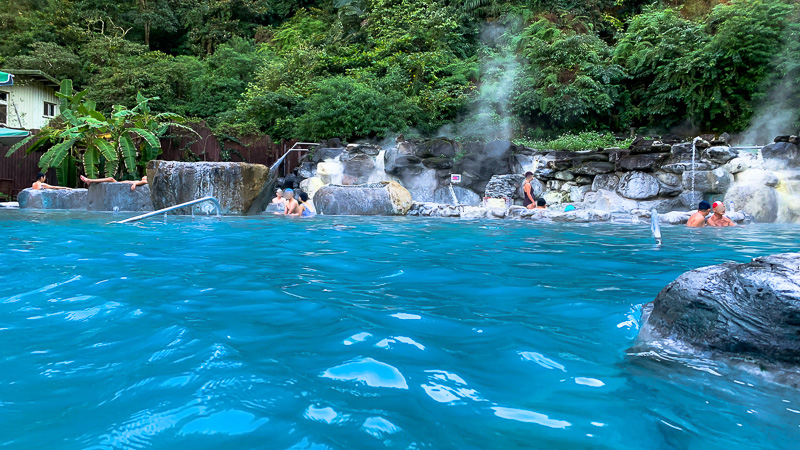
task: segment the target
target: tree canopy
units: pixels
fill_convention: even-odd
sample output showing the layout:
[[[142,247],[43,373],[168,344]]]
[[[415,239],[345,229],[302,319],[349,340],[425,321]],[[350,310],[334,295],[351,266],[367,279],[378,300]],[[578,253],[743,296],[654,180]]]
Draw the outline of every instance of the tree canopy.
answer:
[[[757,110],[765,108],[777,89],[795,105],[800,98],[800,5],[797,0],[672,0],[668,2],[541,0],[0,0],[0,68],[39,69],[59,79],[70,79],[97,102],[97,110],[108,110],[114,105],[136,108],[138,92],[150,99],[153,111],[169,111],[203,120],[225,134],[265,133],[279,139],[380,138],[396,132],[427,134],[479,132],[494,135],[502,128],[516,135],[541,137],[562,132],[638,130],[660,132],[680,127],[703,131],[741,131],[747,128]]]

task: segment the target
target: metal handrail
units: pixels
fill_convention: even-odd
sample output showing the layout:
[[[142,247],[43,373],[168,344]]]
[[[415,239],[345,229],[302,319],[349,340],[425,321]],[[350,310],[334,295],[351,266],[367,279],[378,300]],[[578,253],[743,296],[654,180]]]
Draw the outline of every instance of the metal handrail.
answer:
[[[270,174],[274,173],[289,153],[296,151],[310,151],[310,148],[295,148],[299,145],[314,146],[320,146],[320,143],[311,143],[297,142],[282,156],[270,167]]]
[[[123,224],[137,221],[164,213],[164,214],[171,211],[204,202],[211,202],[216,208],[218,218],[221,218],[221,208],[219,202],[216,198],[209,196],[194,200],[155,211],[138,216],[133,217],[121,221],[113,222],[111,223]]]

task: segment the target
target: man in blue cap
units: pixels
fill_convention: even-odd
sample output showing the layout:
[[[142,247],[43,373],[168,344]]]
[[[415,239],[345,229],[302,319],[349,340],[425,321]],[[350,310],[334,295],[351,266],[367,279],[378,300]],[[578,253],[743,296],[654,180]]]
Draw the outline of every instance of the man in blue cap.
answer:
[[[711,205],[706,201],[701,201],[698,207],[698,211],[692,215],[689,219],[687,223],[687,227],[702,227],[706,226],[706,216],[710,213],[711,209]]]

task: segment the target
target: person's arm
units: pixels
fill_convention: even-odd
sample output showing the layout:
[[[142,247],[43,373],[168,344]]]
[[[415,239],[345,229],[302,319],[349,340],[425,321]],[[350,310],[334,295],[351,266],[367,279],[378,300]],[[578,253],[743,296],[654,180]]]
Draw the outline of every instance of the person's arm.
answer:
[[[301,216],[303,211],[305,208],[305,206],[301,204],[298,204],[298,207],[296,208],[294,213],[290,214],[292,216]]]
[[[44,189],[64,190],[69,190],[72,188],[66,187],[56,186],[52,186],[45,183],[41,183],[41,187]]]

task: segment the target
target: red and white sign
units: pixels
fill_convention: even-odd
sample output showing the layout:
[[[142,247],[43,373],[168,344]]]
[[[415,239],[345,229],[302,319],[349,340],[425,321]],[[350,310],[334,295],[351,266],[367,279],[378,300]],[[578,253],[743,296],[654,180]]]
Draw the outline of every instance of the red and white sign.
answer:
[[[451,178],[450,180],[451,184],[459,184],[461,181],[461,174],[451,174]]]

